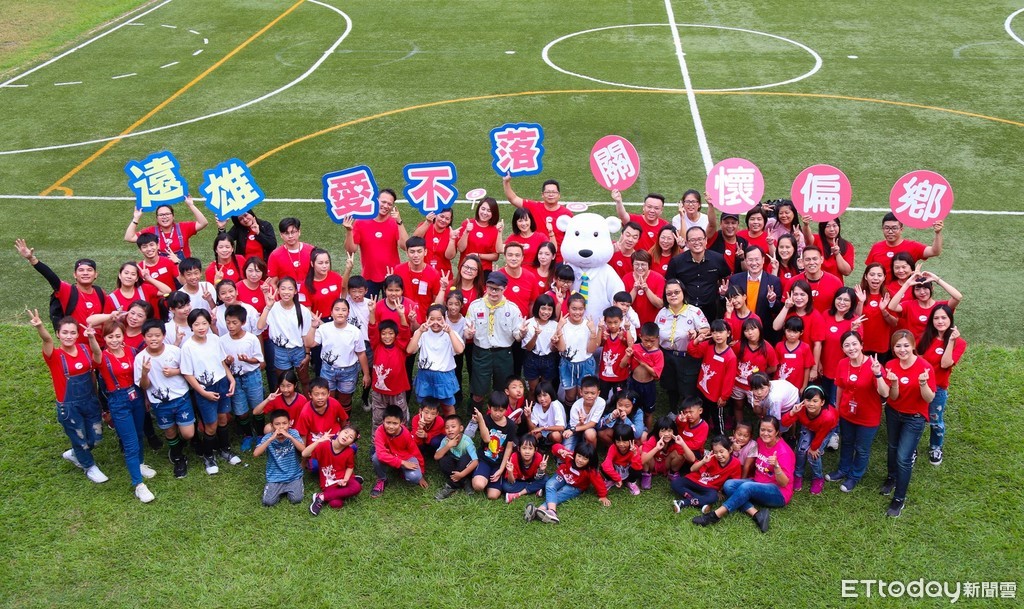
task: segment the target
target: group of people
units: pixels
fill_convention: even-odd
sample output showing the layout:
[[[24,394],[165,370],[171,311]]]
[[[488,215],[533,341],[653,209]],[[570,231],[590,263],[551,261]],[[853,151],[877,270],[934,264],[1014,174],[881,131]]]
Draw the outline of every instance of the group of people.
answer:
[[[887,515],[902,513],[921,435],[930,424],[929,462],[941,464],[949,375],[967,347],[953,320],[961,293],[920,263],[943,252],[941,221],[929,245],[903,238],[903,226],[892,213],[882,219],[883,239],[872,246],[857,280],[854,245],[843,237],[839,218],[813,226],[788,200],[764,201],[741,217],[717,212],[695,189],[685,192],[672,219],[664,218],[665,197],[650,193],[638,214],[629,213],[617,190],[611,193],[622,228],[609,264],[626,286],[596,320],[587,314],[588,287],[562,259],[559,218],[567,215],[556,180],[545,180],[539,201],[520,198],[506,176],[503,190],[513,209],[507,236],[496,199],[485,197],[459,226],[451,210],[429,215],[409,234],[390,188],[380,192],[378,217],[343,223],[346,260],[337,271],[329,250],[302,242],[299,218],[283,218],[275,228],[251,211],[219,224],[208,265],[193,254],[190,241],[208,223],[190,198],[185,201],[196,220],[178,223],[169,204],[156,209],[156,226],[138,230],[143,214],[137,210],[124,236],[138,247],[141,260],[124,262],[109,293],[96,285],[98,265],[87,257],[74,262],[73,281],[64,281],[20,238],[15,247],[54,289],[49,311],[56,342],[36,309],[28,311],[53,380],[58,418],[72,444],[63,456],[94,482],[107,481],[91,454],[107,423],[117,431],[135,494],[143,502],[153,501],[143,445],[167,446],[176,478],[188,474],[187,443],[210,475],[242,461],[238,453],[267,454],[263,505],[304,500],[303,472],[316,472],[320,485],[309,506],[314,515],[361,493],[363,478],[354,474],[360,433],[352,424],[354,396],[371,415],[372,498],[384,494],[389,474],[426,488],[427,462],[436,462],[444,481],[438,501],[463,489],[510,502],[534,493],[544,501],[525,506],[526,521],[558,522],[558,505],[592,488],[603,505],[614,487],[638,494],[664,475],[676,497],[673,509],[700,508],[694,523],[705,527],[738,510],[749,514],[762,532],[769,529],[769,509],[786,506],[810,469],[809,493],[821,494],[828,480],[847,493],[861,484],[883,415],[887,432],[887,473],[880,492],[892,496]],[[825,474],[822,457],[829,446],[840,450],[837,469]]]

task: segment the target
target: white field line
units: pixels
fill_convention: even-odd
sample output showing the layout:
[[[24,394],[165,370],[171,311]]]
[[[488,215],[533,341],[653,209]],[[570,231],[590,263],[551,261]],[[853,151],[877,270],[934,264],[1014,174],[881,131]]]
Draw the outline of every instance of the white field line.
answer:
[[[54,83],[54,86],[64,86],[82,84],[82,81],[69,81],[67,82],[62,82]]]
[[[69,50],[55,57],[0,84],[0,88],[9,85],[75,52],[131,23],[136,18],[140,18],[162,7],[173,0],[165,0],[156,6],[140,14],[136,15],[128,16],[128,20],[92,38]]]
[[[706,173],[709,175],[714,165],[709,148],[706,135],[697,105],[696,98],[688,70],[672,5],[670,0],[665,0],[665,6],[680,69],[699,146]]]
[[[176,61],[160,66],[160,69],[162,69],[176,65],[180,63],[179,61]]]
[[[1021,8],[1009,15],[1004,23],[1004,28],[1010,37],[1018,43],[1024,46],[1024,40],[1013,31],[1011,24],[1015,17],[1024,12],[1024,8]]]
[[[26,195],[8,194],[0,196],[0,200],[68,201],[107,201],[111,202],[130,201],[136,201],[134,196],[95,196],[77,195],[71,196],[49,195]],[[970,210],[954,209],[949,213],[957,215],[1024,216],[1024,211],[980,210]],[[325,203],[322,198],[264,198],[265,203]],[[848,207],[846,211],[855,212],[880,213],[889,212],[889,208]],[[611,206],[615,204],[610,201],[595,201],[567,202],[563,204],[581,203],[590,207]],[[625,202],[624,206],[642,208],[643,202]],[[474,203],[468,200],[457,200],[456,203]],[[200,201],[206,201],[203,197],[196,196],[193,200]],[[397,199],[397,203],[408,203],[406,199]],[[499,204],[503,205],[510,204],[506,201],[499,200]]]
[[[336,7],[318,0],[308,0],[313,4],[327,8],[339,14],[346,22],[345,30],[337,40],[303,73],[292,81],[266,94],[233,107],[190,119],[158,127],[137,131],[124,135],[120,135],[79,142],[46,146],[17,150],[10,150],[0,151],[1,156],[87,146],[114,140],[121,140],[175,128],[231,113],[259,103],[277,95],[299,84],[319,68],[322,63],[332,56],[337,48],[347,37],[354,27],[351,18],[344,12]],[[160,67],[168,67],[177,62]]]
[[[126,73],[128,74],[124,74],[111,77],[111,79],[120,79],[135,76],[138,74],[136,73]]]

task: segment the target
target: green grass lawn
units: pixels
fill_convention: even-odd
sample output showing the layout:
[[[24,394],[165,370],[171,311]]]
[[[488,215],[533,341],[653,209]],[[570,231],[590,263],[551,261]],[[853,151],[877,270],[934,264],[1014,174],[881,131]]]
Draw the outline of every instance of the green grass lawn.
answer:
[[[1007,294],[1009,264],[1024,257],[1020,216],[952,215],[946,221],[946,252],[925,265],[965,293],[956,321],[970,347],[952,377],[945,463],[937,469],[919,460],[903,518],[884,519],[886,500],[875,492],[886,468],[883,428],[864,484],[848,496],[830,484],[822,498],[799,492],[790,506],[773,514],[772,532],[762,537],[744,515],[704,530],[673,514],[665,481],[637,498],[613,492],[610,510],[588,495],[561,508],[562,525],[523,524],[521,499],[514,507],[462,495],[438,505],[432,498],[441,478],[430,465],[430,491],[393,484],[380,500],[363,496],[314,520],[304,505],[261,509],[262,458],[207,478],[193,458],[188,479],[173,480],[165,453],[146,453],[159,475],[149,484],[158,501],[143,507],[132,496],[112,431],[96,453],[111,482],[96,487],[59,457],[67,443],[54,417],[51,387],[23,307],[46,308],[48,286],[15,252],[10,242],[21,236],[63,277],[82,254],[99,260],[101,286],[112,286],[115,268],[138,251],[122,240],[131,202],[0,199],[6,245],[0,252],[0,396],[0,522],[0,606],[249,606],[317,604],[377,606],[673,606],[702,604],[735,607],[893,606],[894,599],[841,600],[841,579],[1022,582],[1020,497],[1024,336]],[[62,184],[82,196],[128,196],[123,164],[164,148],[175,152],[195,190],[203,170],[234,156],[250,162],[309,133],[351,123],[268,156],[253,166],[257,180],[271,199],[316,199],[322,173],[366,162],[381,185],[401,189],[401,168],[408,163],[451,159],[458,168],[460,193],[480,185],[500,198],[501,183],[490,167],[487,131],[506,122],[539,122],[547,132],[544,174],[513,182],[519,195],[537,195],[543,178],[561,179],[565,201],[607,201],[589,174],[586,155],[597,138],[615,132],[630,139],[641,153],[641,179],[625,196],[634,202],[653,189],[676,201],[685,188],[703,187],[704,171],[685,94],[619,88],[558,73],[540,59],[544,45],[566,34],[621,24],[666,24],[664,2],[354,1],[335,5],[352,20],[352,30],[328,60],[303,81],[262,102],[223,116],[120,141]],[[914,168],[930,168],[949,178],[960,210],[1019,211],[1019,153],[1023,122],[1016,83],[1024,81],[1024,49],[1003,32],[1003,20],[1019,6],[1002,2],[686,2],[675,0],[676,22],[744,28],[793,39],[817,51],[824,63],[816,75],[780,88],[696,95],[713,159],[740,156],[754,160],[765,174],[768,198],[787,196],[793,177],[806,166],[824,161],[842,168],[853,182],[855,206],[882,209],[895,178]],[[293,6],[293,0],[247,2],[174,0],[131,25],[0,90],[0,153],[118,135]],[[306,1],[135,129],[142,130],[177,123],[242,104],[294,82],[346,32],[347,21],[325,5]],[[564,69],[615,83],[678,89],[682,84],[668,26],[607,29],[570,38],[551,47],[550,59]],[[0,72],[5,80],[97,34],[97,28],[140,2],[0,3]],[[779,39],[721,29],[679,27],[696,88],[743,87],[793,78],[813,67],[811,55]],[[84,162],[101,144],[0,156],[0,195],[38,195]],[[303,218],[303,240],[327,247],[341,264],[343,233],[325,218],[323,203],[274,202],[256,210],[271,222],[289,214]],[[850,212],[843,219],[843,234],[857,245],[858,277],[869,245],[881,238],[880,213]],[[209,228],[192,242],[194,251],[209,260],[214,230]],[[433,102],[524,92],[531,93],[419,107]],[[358,474],[372,477],[365,448],[359,452]],[[356,424],[368,431],[369,419],[357,408]],[[930,232],[908,231],[908,237],[930,242]],[[1024,33],[1024,15],[1011,25]]]

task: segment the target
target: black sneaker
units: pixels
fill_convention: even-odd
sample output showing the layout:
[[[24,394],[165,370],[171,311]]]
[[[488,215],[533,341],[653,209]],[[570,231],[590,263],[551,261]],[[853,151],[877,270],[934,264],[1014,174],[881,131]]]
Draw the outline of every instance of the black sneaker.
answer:
[[[897,499],[894,498],[891,502],[886,512],[886,516],[893,518],[898,518],[901,514],[905,505],[905,500]]]
[[[929,450],[929,461],[932,465],[937,466],[941,464],[943,459],[943,453],[941,448]]]
[[[528,523],[535,519],[536,514],[537,510],[533,503],[528,503],[525,508],[524,513],[524,521]]]
[[[318,516],[324,504],[324,501],[322,493],[314,493],[312,501],[309,508],[310,512],[313,516]]]
[[[713,510],[707,513],[703,513],[693,518],[691,522],[696,525],[704,527],[718,523],[720,519]]]
[[[435,500],[440,501],[446,500],[458,492],[458,489],[454,487],[449,484],[444,484],[438,491],[435,496]]]
[[[847,474],[838,470],[837,471],[831,472],[825,475],[825,480],[831,482],[841,482],[847,478]]]
[[[770,511],[766,508],[761,508],[752,517],[762,533],[768,533],[769,527]]]
[[[889,495],[893,492],[896,482],[893,478],[887,477],[880,487],[879,493],[882,495]]]
[[[171,461],[173,465],[173,473],[175,478],[181,479],[186,477],[188,468],[186,457],[182,456],[176,458],[172,458]]]
[[[164,444],[163,440],[157,435],[148,436],[147,440],[149,445],[152,450],[158,450],[162,448]]]

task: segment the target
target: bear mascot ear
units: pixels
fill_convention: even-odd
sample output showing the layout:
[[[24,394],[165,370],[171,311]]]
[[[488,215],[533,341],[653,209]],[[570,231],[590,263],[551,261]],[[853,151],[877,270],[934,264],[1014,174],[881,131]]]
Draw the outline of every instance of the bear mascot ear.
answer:
[[[571,217],[566,215],[558,217],[555,223],[556,228],[563,233],[567,230]]]
[[[611,233],[615,233],[620,231],[622,227],[621,221],[615,217],[609,217],[605,219],[610,234]]]

